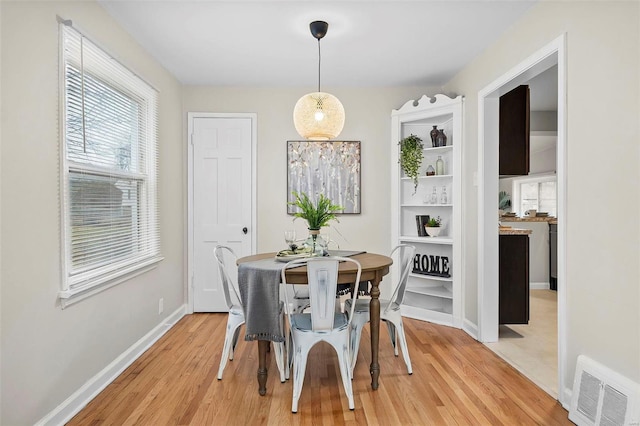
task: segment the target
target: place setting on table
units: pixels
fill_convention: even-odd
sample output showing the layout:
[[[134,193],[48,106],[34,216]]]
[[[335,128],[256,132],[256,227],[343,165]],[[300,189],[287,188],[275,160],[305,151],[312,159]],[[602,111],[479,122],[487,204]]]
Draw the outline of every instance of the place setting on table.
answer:
[[[288,262],[295,259],[312,257],[317,256],[334,256],[347,257],[354,256],[358,254],[366,253],[366,251],[360,250],[341,250],[337,244],[335,249],[330,248],[330,245],[335,242],[330,238],[328,234],[320,234],[314,239],[312,235],[306,241],[297,240],[297,231],[293,229],[284,231],[284,236],[288,249],[281,250],[276,253],[275,260],[281,262]],[[315,251],[314,246],[320,247]],[[303,244],[298,245],[300,242]]]
[[[279,312],[282,308],[279,296],[280,273],[286,263],[298,259],[322,257],[350,257],[367,253],[363,250],[350,250],[328,249],[330,238],[316,233],[310,234],[306,240],[298,242],[296,230],[290,229],[284,231],[284,238],[288,247],[273,254],[260,254],[238,259],[238,285],[244,305],[247,325],[245,340],[259,340],[284,341],[284,335],[278,330],[282,330]],[[298,267],[302,273],[307,273],[303,265]]]

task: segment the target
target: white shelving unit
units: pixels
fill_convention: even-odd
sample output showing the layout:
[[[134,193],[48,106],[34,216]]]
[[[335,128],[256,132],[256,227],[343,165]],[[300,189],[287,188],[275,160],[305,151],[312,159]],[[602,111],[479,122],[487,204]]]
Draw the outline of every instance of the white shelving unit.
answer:
[[[392,111],[391,199],[392,203],[391,224],[393,245],[405,243],[416,246],[416,255],[447,257],[449,262],[450,277],[410,273],[402,310],[404,316],[460,328],[462,324],[462,269],[461,230],[461,159],[463,100],[462,96],[452,99],[444,95],[437,95],[433,98],[424,96],[418,101],[410,100],[399,109]],[[414,190],[413,180],[403,175],[399,163],[399,141],[411,134],[417,135],[422,139],[424,147],[418,187]],[[416,215],[427,215],[441,218],[443,228],[439,237],[419,237],[416,221]],[[445,147],[432,147],[430,132],[434,126],[443,130],[448,139]],[[434,167],[439,156],[445,162],[444,175],[426,176],[426,169],[430,164]],[[443,186],[447,194],[447,202],[440,202]],[[430,199],[435,187],[437,198],[435,203]]]

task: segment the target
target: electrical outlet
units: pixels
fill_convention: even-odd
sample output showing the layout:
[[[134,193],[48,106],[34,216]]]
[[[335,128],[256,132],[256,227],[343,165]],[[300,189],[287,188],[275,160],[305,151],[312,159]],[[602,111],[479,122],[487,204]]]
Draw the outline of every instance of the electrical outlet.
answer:
[[[159,300],[158,310],[158,314],[162,314],[164,309],[164,300],[165,299],[161,298]]]

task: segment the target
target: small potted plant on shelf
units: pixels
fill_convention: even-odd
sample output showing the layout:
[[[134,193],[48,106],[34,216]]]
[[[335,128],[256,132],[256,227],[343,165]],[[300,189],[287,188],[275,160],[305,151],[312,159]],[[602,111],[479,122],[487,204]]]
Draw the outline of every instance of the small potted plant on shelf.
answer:
[[[438,237],[441,231],[441,219],[439,216],[436,218],[430,218],[426,225],[425,224],[425,229],[429,237]]]
[[[411,134],[410,136],[406,137],[399,142],[400,150],[400,155],[399,162],[403,171],[407,177],[410,177],[414,183],[414,194],[416,193],[418,182],[418,174],[423,158],[423,148],[422,139],[415,135]]]
[[[327,226],[329,221],[333,220],[338,221],[336,213],[342,211],[343,207],[335,204],[323,194],[319,195],[316,203],[313,202],[305,192],[299,193],[293,190],[294,201],[287,204],[298,207],[301,211],[294,213],[294,219],[301,218],[307,221],[309,232],[309,236],[305,242],[306,246],[310,247],[315,255],[323,255],[326,247],[326,243],[322,239],[319,234],[322,227]]]

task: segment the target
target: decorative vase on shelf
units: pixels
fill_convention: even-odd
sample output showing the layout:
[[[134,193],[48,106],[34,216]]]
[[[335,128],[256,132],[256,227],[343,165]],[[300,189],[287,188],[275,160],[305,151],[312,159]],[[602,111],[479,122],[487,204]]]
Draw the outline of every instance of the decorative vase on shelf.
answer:
[[[425,229],[429,237],[438,237],[441,231],[441,227],[433,227],[425,226]]]
[[[304,244],[307,247],[311,247],[312,256],[324,256],[327,249],[327,244],[324,240],[320,234],[320,229],[309,229],[309,235]]]
[[[448,202],[448,198],[446,190],[446,186],[443,186],[442,189],[441,196],[440,200],[441,204],[447,204]]]
[[[433,193],[432,191],[430,202],[431,200],[431,204],[437,204],[437,197],[436,188],[434,185],[433,189]]]
[[[441,147],[443,147],[447,145],[447,137],[442,129],[438,129],[438,134],[436,138],[437,144],[436,146]]]
[[[439,131],[438,133],[437,125],[433,125],[433,129],[430,131],[430,135],[432,143],[432,147],[437,147],[437,138]]]
[[[426,170],[426,176],[433,176],[437,173],[436,172],[432,165],[429,165]]]
[[[444,162],[441,157],[442,156],[438,156],[438,158],[436,162],[436,175],[443,175],[445,174],[444,169]]]

